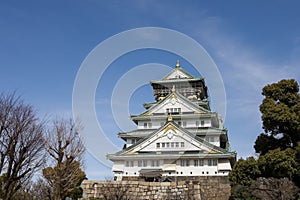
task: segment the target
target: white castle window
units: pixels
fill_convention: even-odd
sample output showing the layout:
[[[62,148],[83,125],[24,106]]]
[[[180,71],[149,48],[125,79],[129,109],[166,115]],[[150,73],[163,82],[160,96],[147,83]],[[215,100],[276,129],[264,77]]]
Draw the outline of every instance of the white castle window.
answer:
[[[194,159],[196,160],[191,160],[193,161],[194,167],[203,166],[205,165],[210,166],[217,166],[217,159],[210,159],[206,160],[202,159]],[[181,160],[180,163],[181,166],[190,166],[190,161],[188,160]]]
[[[215,137],[213,136],[206,136],[205,139],[207,142],[215,142]]]
[[[201,120],[199,124],[199,121],[196,121],[196,127],[200,127],[199,126],[203,127],[205,125],[205,121],[203,120]]]
[[[147,160],[143,160],[143,167],[147,167]]]
[[[134,167],[134,161],[126,161],[126,162],[125,166],[128,167]]]
[[[199,166],[204,166],[204,160],[199,160]]]
[[[178,147],[183,148],[185,147],[185,143],[183,142],[163,142],[161,143],[156,143],[156,148],[167,148],[165,149],[172,148],[180,148]]]
[[[147,123],[146,121],[144,124],[144,128],[147,129],[148,128],[152,128],[152,123],[150,122]]]
[[[152,160],[151,163],[151,167],[158,167],[159,165],[159,160]]]
[[[208,160],[207,161],[207,165],[210,166],[217,166],[217,160],[213,159],[215,160],[210,159]]]
[[[181,108],[166,108],[166,113],[181,113]]]
[[[190,165],[190,161],[188,160],[186,160],[186,164],[185,162],[186,166],[188,166]]]
[[[202,119],[201,124],[201,126],[204,126],[205,123]]]
[[[181,166],[185,166],[185,160],[181,160],[180,163]]]
[[[178,121],[177,123],[179,126],[186,127],[187,123],[186,121],[181,122],[183,121]]]
[[[208,166],[212,166],[212,160],[208,160],[208,162],[207,160]]]
[[[194,160],[194,164],[195,168],[197,166],[199,166],[199,160]]]
[[[188,160],[182,160],[181,159],[180,164],[182,167],[186,167],[190,166],[190,161]]]
[[[138,162],[138,167],[142,167],[142,161],[140,159]]]
[[[131,139],[131,144],[135,144],[139,139]]]
[[[198,160],[194,160],[194,165],[195,167],[200,166],[204,166],[204,160],[202,159]]]

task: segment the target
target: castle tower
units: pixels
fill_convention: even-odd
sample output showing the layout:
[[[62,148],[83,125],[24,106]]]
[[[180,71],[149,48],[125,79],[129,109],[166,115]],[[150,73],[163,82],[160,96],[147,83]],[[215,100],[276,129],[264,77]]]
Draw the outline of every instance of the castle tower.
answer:
[[[177,61],[175,68],[167,75],[160,80],[154,80],[150,81],[153,90],[155,101],[153,102],[144,104],[146,111],[138,115],[131,116],[131,119],[137,124],[137,129],[127,132],[122,132],[117,135],[127,143],[121,151],[106,156],[114,163],[112,169],[117,180],[136,180],[143,179],[151,181],[158,180],[168,180],[168,181],[184,179],[188,177],[203,176],[227,176],[230,171],[232,166],[236,159],[236,154],[229,151],[229,143],[226,129],[224,127],[221,119],[216,112],[211,111],[209,106],[207,88],[203,78],[195,78],[181,68],[179,61]]]

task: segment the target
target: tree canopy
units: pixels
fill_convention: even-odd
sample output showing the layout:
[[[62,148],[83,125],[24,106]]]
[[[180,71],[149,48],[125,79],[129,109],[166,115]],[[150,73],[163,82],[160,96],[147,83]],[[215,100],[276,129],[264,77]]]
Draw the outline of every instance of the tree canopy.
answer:
[[[295,148],[300,140],[300,103],[299,84],[293,79],[288,80],[282,80],[277,83],[275,83],[268,85],[263,88],[262,93],[265,97],[260,107],[262,115],[263,128],[265,132],[259,135],[255,143],[254,147],[257,153],[266,154],[270,150],[278,148],[282,149],[282,150],[290,147]]]
[[[233,187],[231,199],[294,199],[299,191],[300,181],[300,104],[299,85],[294,79],[283,80],[264,87],[262,93],[265,97],[260,107],[264,132],[257,137],[254,147],[256,152],[260,154],[257,160],[252,157],[245,159],[240,159],[237,161],[229,175],[229,178]]]
[[[261,155],[258,160],[258,165],[262,176],[265,177],[283,178],[286,177],[292,180],[295,175],[297,171],[297,165],[295,160],[296,158],[296,151],[290,148],[284,150],[280,150],[278,147],[277,149],[268,151],[265,155]]]
[[[229,175],[229,179],[232,185],[236,185],[239,184],[247,186],[245,185],[250,185],[254,179],[258,177],[261,173],[259,169],[257,161],[252,157],[250,157],[246,159],[239,159],[234,166],[233,169]]]

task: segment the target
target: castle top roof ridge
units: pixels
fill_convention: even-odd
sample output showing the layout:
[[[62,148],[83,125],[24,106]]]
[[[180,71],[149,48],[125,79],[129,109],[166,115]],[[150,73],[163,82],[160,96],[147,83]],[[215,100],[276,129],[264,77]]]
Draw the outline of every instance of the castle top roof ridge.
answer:
[[[193,76],[181,68],[180,63],[180,62],[178,59],[176,62],[175,69],[174,69],[168,74],[163,78],[160,80],[164,80],[181,79],[194,79],[194,76]]]

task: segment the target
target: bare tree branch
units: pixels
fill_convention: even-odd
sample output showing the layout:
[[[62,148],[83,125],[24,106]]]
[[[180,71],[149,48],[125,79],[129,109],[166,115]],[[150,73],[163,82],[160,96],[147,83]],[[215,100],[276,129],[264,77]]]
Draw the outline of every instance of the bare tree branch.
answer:
[[[29,180],[34,172],[40,169],[40,168],[44,162],[44,124],[38,120],[31,105],[24,104],[20,97],[16,97],[15,94],[0,94],[0,169],[0,173],[1,177],[0,182],[0,195],[3,200],[11,199],[15,193],[19,190],[24,182]]]
[[[53,190],[55,200],[59,200],[65,197],[66,195],[77,187],[85,177],[84,173],[81,169],[83,166],[83,156],[85,148],[81,139],[78,134],[80,127],[75,125],[71,119],[69,120],[60,119],[53,122],[53,128],[48,132],[47,137],[47,147],[48,147],[47,151],[53,161],[53,166],[44,169],[43,174],[46,179]]]

